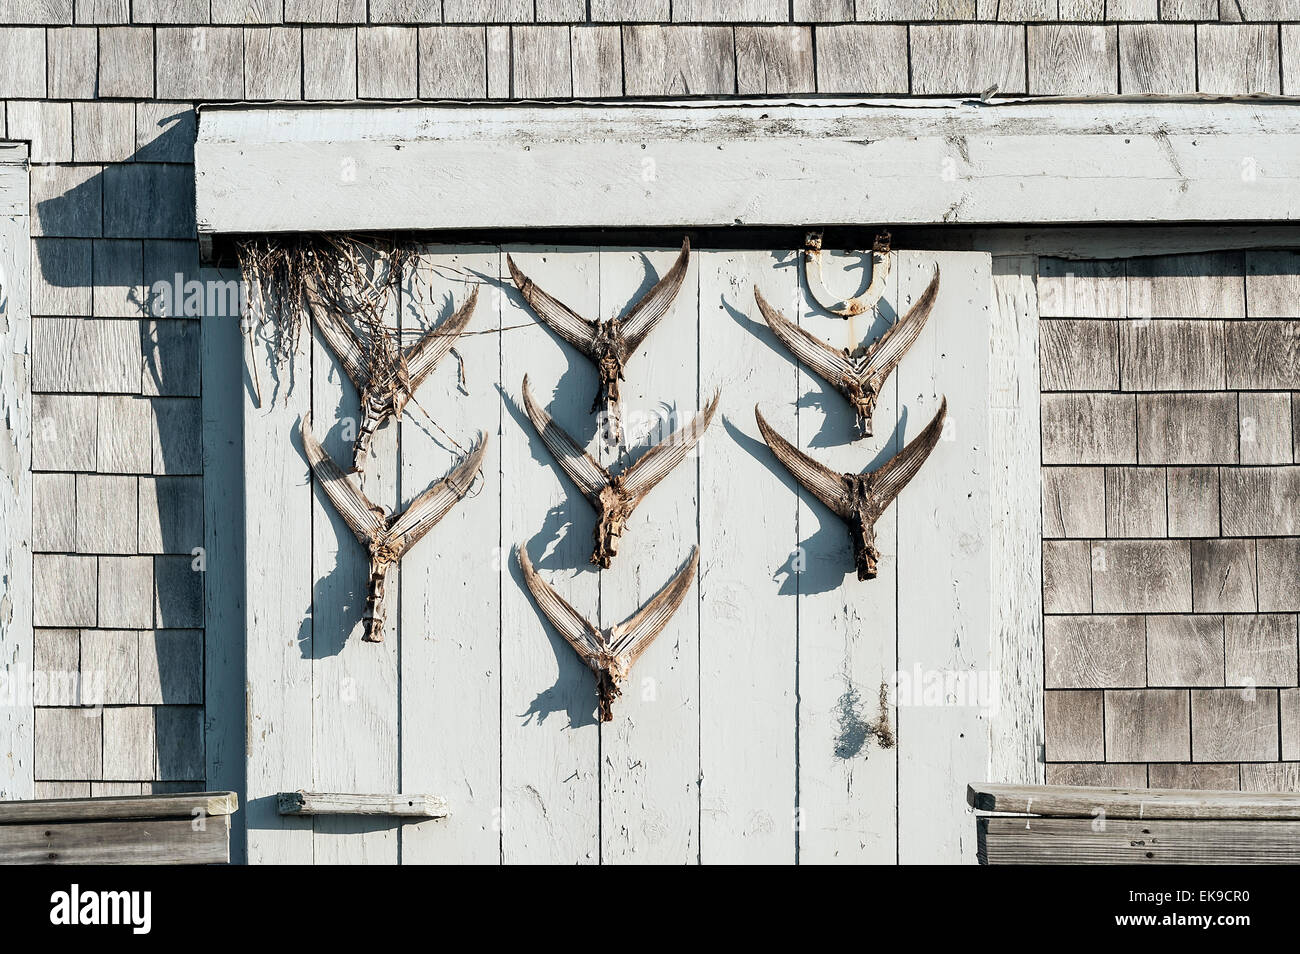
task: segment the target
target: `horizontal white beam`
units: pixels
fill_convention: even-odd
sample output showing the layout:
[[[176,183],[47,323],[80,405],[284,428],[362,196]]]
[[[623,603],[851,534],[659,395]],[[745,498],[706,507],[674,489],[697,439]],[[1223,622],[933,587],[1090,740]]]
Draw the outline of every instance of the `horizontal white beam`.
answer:
[[[852,103],[437,106],[210,107],[202,109],[196,155],[198,224],[204,233],[303,231],[477,229],[533,227],[684,227],[959,223],[972,224],[1163,223],[1210,221],[1286,221],[1300,218],[1300,101],[1174,102],[1120,100],[1108,102],[1023,101],[996,105],[927,101],[879,104]]]

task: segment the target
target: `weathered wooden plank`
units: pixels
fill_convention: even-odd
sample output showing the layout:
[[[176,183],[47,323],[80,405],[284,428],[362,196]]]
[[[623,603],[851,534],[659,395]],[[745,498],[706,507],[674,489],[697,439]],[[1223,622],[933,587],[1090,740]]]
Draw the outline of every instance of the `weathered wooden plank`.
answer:
[[[1042,467],[1042,513],[1044,538],[1084,538],[1105,536],[1105,467]],[[1216,528],[1217,532],[1217,471],[1212,471],[1215,478]]]
[[[1240,789],[1240,770],[1236,763],[1156,763],[1149,767],[1149,780],[1153,788],[1168,788],[1222,791],[1236,791]]]
[[[1094,828],[1095,819],[1036,819],[1027,824],[1024,819],[991,817],[980,819],[980,861],[989,864],[1295,864],[1300,857],[1300,823],[1291,821],[1138,821],[1109,818],[1100,831]]]
[[[1279,27],[1275,24],[1225,24],[1203,23],[1196,26],[1196,52],[1198,89],[1202,92],[1221,94],[1281,93]]]
[[[571,31],[572,92],[575,97],[619,97],[623,90],[621,37],[619,28],[611,26],[574,26]]]
[[[358,27],[357,34],[357,93],[360,98],[391,99],[408,99],[416,96],[418,87],[418,32],[415,27],[393,26]]]
[[[97,574],[95,557],[58,554],[35,554],[32,559],[32,619],[35,626],[57,627],[70,626],[94,626],[97,618]]]
[[[1123,762],[1187,761],[1191,759],[1190,738],[1193,734],[1190,724],[1188,691],[1179,689],[1117,689],[1105,691],[1105,732],[1106,758]]]
[[[1138,320],[1111,324],[1118,325],[1120,369],[1123,390],[1137,391],[1215,390],[1225,385],[1225,322],[1197,320],[1166,320],[1152,321]]]
[[[1048,785],[1105,786],[1113,786],[1143,788],[1147,783],[1148,768],[1146,764],[1118,763],[1055,763],[1047,765],[1046,776]]]
[[[258,488],[258,498],[276,503],[263,511],[250,503],[244,524],[245,553],[295,553],[295,559],[269,561],[262,570],[262,585],[247,587],[245,598],[247,696],[246,709],[247,858],[253,864],[311,863],[313,859],[312,828],[310,820],[280,818],[273,801],[277,792],[296,789],[312,778],[312,684],[313,582],[312,561],[301,556],[312,552],[314,503],[312,483],[297,433],[299,418],[311,409],[312,353],[306,342],[282,366],[276,363],[268,328],[257,329],[243,380],[244,486]]]
[[[502,285],[502,327],[524,326],[502,334],[502,387],[509,399],[502,421],[502,552],[501,559],[502,709],[501,852],[505,863],[597,863],[600,859],[600,742],[593,674],[539,613],[524,584],[514,550],[526,545],[534,564],[556,591],[591,619],[598,619],[599,575],[588,564],[595,515],[546,450],[522,410],[521,383],[527,373],[533,395],[577,441],[588,442],[598,429],[588,409],[597,384],[593,365],[543,326],[505,278]],[[521,270],[548,292],[587,317],[607,317],[599,296],[597,251],[518,247],[507,249]]]
[[[511,29],[512,50],[511,63],[512,95],[519,98],[537,98],[568,97],[573,95],[570,36],[568,26],[518,26]]]
[[[1040,257],[1037,284],[1039,313],[1042,318],[1110,318],[1126,317],[1127,311],[1126,275],[1127,263],[1122,259],[1082,261]]]
[[[1195,26],[1191,24],[1138,23],[1119,25],[1119,92],[1126,94],[1173,95],[1192,91],[1196,80]],[[1111,3],[1107,3],[1107,16],[1111,16]],[[1155,0],[1148,0],[1153,8]]]
[[[791,863],[795,860],[796,758],[797,590],[796,485],[763,444],[753,412],[755,403],[782,433],[794,436],[795,362],[757,314],[752,290],[755,285],[793,320],[797,281],[793,269],[775,269],[771,252],[693,252],[699,260],[700,395],[723,391],[719,411],[699,455],[701,559],[699,605],[700,649],[700,860],[705,863]]]
[[[1288,614],[1272,615],[1233,615],[1225,618],[1226,671],[1225,684],[1229,686],[1291,686],[1296,684],[1297,660],[1296,616]]]
[[[1196,612],[1226,613],[1252,612],[1256,611],[1256,578],[1255,545],[1253,540],[1191,540],[1193,608]]]
[[[1293,457],[1292,395],[1287,392],[1260,393],[1256,392],[1243,392],[1238,395],[1241,463],[1246,465],[1291,464]]]
[[[1129,318],[1201,318],[1224,319],[1245,317],[1244,256],[1239,252],[1215,252],[1196,255],[1159,256],[1134,259],[1128,263],[1128,290]]]
[[[65,708],[37,708],[35,712],[35,776],[43,780],[86,780],[102,778],[102,728],[103,724],[102,709]]]
[[[1229,790],[1221,791],[1079,787],[1061,785],[1033,786],[981,782],[968,785],[967,793],[968,803],[977,810],[1013,813],[1062,818],[1094,818],[1100,808],[1108,819],[1262,820],[1285,821],[1300,820],[1300,793],[1275,792],[1271,793]]]
[[[623,28],[624,90],[628,96],[732,94],[736,92],[736,68],[733,29],[720,26],[676,26],[638,25]]]
[[[1042,548],[1042,587],[1044,612],[1049,614],[1066,613],[1087,613],[1092,611],[1092,599],[1090,565],[1090,546],[1087,540],[1044,540]]]
[[[792,485],[798,497],[798,546],[790,558],[786,587],[798,594],[798,621],[792,647],[797,654],[798,712],[797,860],[802,863],[895,863],[899,856],[898,792],[901,751],[897,746],[898,699],[880,697],[894,692],[898,670],[898,614],[900,504],[896,501],[876,524],[880,576],[867,582],[856,578],[849,534],[843,521],[798,484]],[[799,363],[794,407],[794,430],[783,430],[788,439],[814,458],[839,471],[855,474],[889,459],[902,448],[899,371],[886,380],[874,415],[874,437],[854,441],[854,413],[836,390]],[[789,316],[797,303],[800,327],[837,347],[853,347],[879,336],[909,307],[924,286],[913,287],[913,257],[895,254],[879,312],[847,320],[819,308],[803,281],[790,301],[772,300]],[[928,375],[936,373],[926,351],[940,316],[960,298],[945,298],[945,285],[925,330],[906,360],[923,362]],[[825,280],[834,289],[866,277],[844,265],[857,265],[859,256],[824,256]],[[910,420],[914,429],[929,422],[919,410]],[[774,291],[772,275],[762,285]],[[932,386],[928,376],[916,389]],[[934,457],[950,447],[941,444]]]
[[[1044,695],[1045,756],[1048,762],[1059,761],[1100,761],[1106,758],[1103,725],[1103,693],[1099,690],[1047,690]]]
[[[245,65],[244,94],[247,99],[288,100],[301,99],[303,94],[302,71],[303,57],[302,30],[290,27],[244,28],[244,59]]]
[[[932,863],[974,860],[967,814],[957,794],[925,780],[939,776],[960,779],[987,767],[989,756],[988,724],[991,606],[989,412],[990,311],[992,306],[991,259],[980,253],[913,254],[899,256],[899,304],[913,301],[931,279],[935,265],[941,268],[941,293],[927,327],[896,373],[900,399],[908,399],[905,423],[900,420],[900,440],[913,436],[926,426],[946,394],[949,414],[945,438],[896,502],[898,525],[898,670],[945,683],[943,706],[916,702],[915,691],[911,706],[899,705],[897,727],[899,742],[899,861]]]
[[[1221,469],[1222,531],[1225,536],[1288,536],[1300,534],[1300,466],[1284,467],[1246,467]]]
[[[327,792],[400,792],[399,694],[402,639],[399,614],[389,611],[380,643],[362,641],[362,618],[369,575],[369,555],[315,480],[317,490],[312,518],[312,775],[279,791],[305,788]],[[324,449],[335,461],[346,462],[352,454],[360,410],[358,393],[334,354],[318,334],[312,336],[312,429]],[[328,817],[315,819],[314,851],[316,863],[396,863],[399,858],[398,829],[367,820]],[[374,433],[361,487],[370,500],[393,511],[400,504],[399,497],[419,492],[400,483],[399,428],[390,423]],[[389,328],[399,328],[399,303],[391,297],[383,317]],[[391,593],[400,592],[401,563],[391,570],[386,583]]]
[[[215,864],[229,862],[229,815],[209,818],[202,826],[196,826],[191,819],[171,819],[140,821],[109,821],[66,824],[0,825],[0,856],[9,864]]]
[[[1166,472],[1164,467],[1106,467],[1105,471],[1106,535],[1112,538],[1138,538],[1165,537],[1167,532]]]
[[[32,680],[32,701],[37,706],[70,706],[78,704],[80,642],[78,630],[73,629],[36,629],[34,633],[34,670],[42,673],[42,677]]]
[[[133,396],[106,395],[98,398],[96,467],[102,473],[121,473],[144,474],[151,473],[151,435],[152,413],[150,401]]]
[[[31,379],[33,388],[46,391],[73,391],[97,393],[140,393],[141,344],[139,323],[133,320],[113,319],[45,317],[32,322],[32,348]]]
[[[1114,540],[1093,542],[1092,547],[1093,599],[1095,612],[1123,613],[1142,612],[1190,612],[1192,608],[1192,587],[1189,540]]]
[[[137,527],[137,479],[133,476],[77,474],[77,550],[82,553],[129,554],[136,552]]]
[[[1052,616],[1045,619],[1045,686],[1056,689],[1084,689],[1130,687],[1142,687],[1147,684],[1146,631],[1143,616]]]
[[[420,391],[400,424],[402,497],[409,499],[445,473],[462,452],[448,438],[467,448],[481,429],[489,441],[475,490],[448,513],[422,544],[402,559],[400,622],[403,636],[401,659],[401,784],[406,790],[441,792],[455,808],[450,818],[402,828],[402,863],[497,863],[501,857],[502,640],[514,640],[514,631],[500,631],[501,586],[514,585],[499,575],[511,541],[501,541],[501,423],[503,411],[500,373],[502,338],[520,331],[500,332],[504,259],[497,249],[431,247],[420,256],[416,272],[403,291],[402,323],[409,337],[455,312],[477,286],[479,297],[466,331]]]
[[[1258,689],[1247,692],[1237,688],[1191,690],[1191,757],[1198,762],[1231,761],[1276,761],[1279,756],[1279,711],[1277,689]]]
[[[1292,538],[1277,539],[1261,539],[1257,541],[1257,552],[1259,571],[1259,605],[1262,612],[1291,611],[1300,610],[1300,539]]]
[[[140,629],[154,625],[155,621],[153,560],[147,556],[99,556],[98,561],[98,626]]]
[[[61,474],[37,473],[32,475],[32,519],[31,546],[34,551],[59,552],[75,551],[75,474]]]
[[[1300,383],[1300,321],[1249,321],[1229,323],[1226,330],[1227,366],[1227,387],[1234,388],[1295,389]]]
[[[1255,251],[1246,254],[1246,300],[1248,316],[1252,318],[1277,318],[1300,317],[1300,253],[1293,251]]]
[[[993,87],[1003,95],[1026,92],[1026,63],[1025,26],[1017,24],[982,24],[915,25],[909,29],[911,59],[912,93],[918,95],[978,94]]]
[[[157,775],[156,754],[159,750],[155,727],[155,709],[145,706],[106,707],[103,711],[103,774],[105,778],[128,780],[153,780]]]
[[[81,635],[80,669],[83,687],[93,687],[83,701],[97,705],[111,705],[134,704],[138,702],[138,636],[132,631],[100,630],[84,630]],[[131,776],[109,774],[113,778],[127,778]]]
[[[1055,95],[1097,96],[1118,93],[1118,38],[1117,27],[1110,25],[1068,24],[1031,25],[1027,27],[1028,89],[1029,95]]]
[[[1136,399],[1131,395],[1096,392],[1085,393],[1043,394],[1042,399],[1042,451],[1044,464],[1114,464],[1137,463],[1137,453],[1135,429]]]
[[[1137,395],[1137,438],[1138,460],[1144,464],[1236,464],[1239,454],[1237,399],[1233,393],[1173,392]]]
[[[1166,472],[1166,491],[1168,510],[1168,532],[1171,537],[1210,537],[1218,535],[1220,528],[1219,505],[1219,470],[1214,467],[1167,467]]]
[[[1147,680],[1151,687],[1218,686],[1225,684],[1225,641],[1223,616],[1166,616],[1147,616],[1146,624]]]
[[[698,590],[692,589],[662,632],[637,663],[609,722],[601,725],[601,859],[603,863],[697,863],[700,852],[700,697],[705,688],[700,679],[700,615]],[[622,390],[626,450],[603,449],[602,463],[621,466],[690,421],[712,395],[701,392],[699,381],[699,263],[693,262],[671,307],[629,361],[629,371]],[[725,434],[716,420],[690,455],[665,477],[634,513],[618,559],[600,574],[600,625],[608,627],[628,619],[682,569],[699,541],[699,461]],[[672,266],[680,249],[601,248],[598,290],[601,316],[621,315]]]
[[[1043,320],[1039,326],[1041,345],[1041,386],[1043,391],[1119,390],[1120,362],[1119,350],[1120,322],[1105,320]]]
[[[482,98],[487,96],[486,34],[482,26],[447,26],[443,27],[422,27],[419,32],[419,93],[422,98]]]
[[[355,28],[323,27],[303,28],[303,97],[310,100],[349,100],[357,97],[357,41]]]
[[[446,800],[441,796],[429,794],[378,794],[318,793],[299,791],[279,793],[277,797],[278,811],[283,815],[305,815],[390,816],[421,818],[443,818],[449,814]]]
[[[171,629],[139,632],[139,699],[142,704],[207,704],[211,712],[214,702],[211,693],[205,695],[204,631]],[[209,764],[221,772],[231,774],[224,751],[214,757],[211,751],[214,737],[224,739],[224,733],[218,734],[209,727],[206,747],[209,751]],[[209,642],[222,637],[227,630],[214,630],[210,609],[206,634]],[[208,684],[218,683],[216,678],[210,678]]]
[[[812,28],[805,26],[737,26],[735,33],[735,56],[737,92],[742,95],[765,95],[815,92]]]
[[[907,93],[909,86],[906,26],[891,24],[848,24],[817,26],[814,31],[817,50],[816,63],[816,88],[819,93]]]

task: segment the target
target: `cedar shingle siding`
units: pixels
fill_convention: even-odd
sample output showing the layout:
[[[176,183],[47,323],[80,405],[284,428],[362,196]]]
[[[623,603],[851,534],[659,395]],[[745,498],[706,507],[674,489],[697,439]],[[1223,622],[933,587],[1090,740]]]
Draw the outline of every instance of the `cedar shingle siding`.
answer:
[[[204,644],[202,428],[199,321],[150,298],[154,280],[197,276],[192,152],[198,101],[847,93],[898,95],[1186,93],[1300,92],[1300,22],[1295,3],[1196,0],[744,0],[182,0],[0,0],[0,137],[32,141],[32,336],[35,634],[38,665],[71,676],[72,697],[44,686],[35,723],[37,795],[70,796],[232,785],[230,764],[208,768],[204,748],[205,656],[240,654]],[[1300,758],[1300,690],[1296,690],[1296,612],[1300,610],[1300,435],[1297,256],[1283,253],[1089,263],[1041,262],[1048,781],[1061,783],[1297,786],[1297,771],[1253,762]],[[103,711],[76,711],[76,673],[103,673]],[[232,745],[242,746],[243,720],[227,718]]]

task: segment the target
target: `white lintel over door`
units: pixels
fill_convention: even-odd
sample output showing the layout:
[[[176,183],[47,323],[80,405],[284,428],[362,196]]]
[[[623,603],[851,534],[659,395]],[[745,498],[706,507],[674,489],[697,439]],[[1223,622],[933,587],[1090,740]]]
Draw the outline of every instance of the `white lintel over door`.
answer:
[[[365,230],[480,229],[526,227],[683,227],[893,224],[1040,224],[1292,221],[1300,212],[1300,104],[1284,101],[1174,102],[1163,100],[956,102],[952,101],[870,102],[829,99],[805,102],[464,106],[204,106],[195,150],[199,233]]]

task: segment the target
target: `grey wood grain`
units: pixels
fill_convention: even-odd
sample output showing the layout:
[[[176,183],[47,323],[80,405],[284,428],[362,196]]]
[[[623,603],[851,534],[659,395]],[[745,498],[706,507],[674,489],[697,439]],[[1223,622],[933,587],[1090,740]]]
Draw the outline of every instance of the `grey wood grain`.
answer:
[[[623,28],[624,88],[628,96],[662,95],[733,94],[736,90],[735,55],[733,31],[726,26],[679,26],[638,25]]]
[[[304,27],[302,36],[303,58],[303,97],[309,100],[344,100],[357,98],[357,45],[356,30],[349,27],[320,27]]]
[[[499,23],[526,23],[533,20],[533,3],[529,0],[443,0],[443,16],[446,22]]]
[[[39,390],[102,393],[138,393],[140,389],[140,330],[138,321],[120,319],[67,318],[36,318],[32,324],[32,387]]]
[[[1042,391],[1118,390],[1120,381],[1119,334],[1120,323],[1102,320],[1044,320],[1040,322],[1041,364]]]
[[[1118,761],[1178,762],[1190,760],[1189,725],[1189,698],[1186,689],[1117,689],[1105,691],[1106,727],[1106,758]]]
[[[279,812],[283,815],[336,815],[441,818],[449,814],[447,802],[442,796],[427,794],[386,794],[318,793],[298,791],[279,793],[277,797]]]
[[[491,98],[506,98],[511,96],[511,45],[510,28],[501,26],[488,26],[486,30],[487,42],[487,95]]]
[[[101,473],[142,474],[151,472],[151,433],[152,411],[149,401],[135,396],[117,395],[106,395],[98,398],[97,404],[96,469]]]
[[[89,65],[97,62],[98,52],[98,36],[95,28],[83,27],[64,27],[47,31],[47,43],[48,95],[55,99],[87,99],[96,96],[96,71]]]
[[[1201,23],[1196,28],[1197,79],[1199,91],[1218,94],[1281,93],[1279,27],[1275,24],[1227,24]]]
[[[155,626],[159,628],[197,628],[203,626],[204,593],[202,572],[194,568],[194,558],[187,556],[158,556],[154,558],[154,574]],[[174,778],[191,779],[203,777],[200,771],[195,773],[170,776]]]
[[[1223,388],[1226,381],[1225,322],[1200,320],[1134,320],[1115,323],[1119,330],[1120,371],[1123,389],[1137,391],[1210,390]]]
[[[1232,791],[1240,789],[1240,773],[1238,764],[1228,763],[1154,763],[1149,768],[1149,780],[1152,788],[1159,788],[1191,790]]]
[[[186,319],[146,320],[140,327],[143,352],[143,367],[140,391],[148,395],[173,395],[198,396],[200,389],[199,348],[200,327],[197,321]]]
[[[1300,856],[1295,840],[1300,834],[1300,823],[1277,821],[1230,821],[1112,820],[1101,831],[1094,831],[1092,819],[1042,819],[1026,827],[1022,819],[990,817],[979,819],[980,861],[985,864],[1277,864],[1294,865]]]
[[[35,799],[53,799],[86,798],[92,797],[93,783],[88,782],[49,781],[39,781],[34,784]]]
[[[374,27],[359,27],[357,31],[357,95],[363,99],[407,99],[416,97],[418,89],[418,29],[413,27],[378,26]]]
[[[811,27],[803,26],[737,26],[735,33],[735,52],[737,91],[742,95],[759,95],[815,92],[817,87],[814,77],[813,35]]]
[[[793,20],[800,23],[817,22],[837,22],[852,21],[854,17],[854,0],[793,0],[792,8]]]
[[[1043,467],[1042,471],[1043,519],[1043,538],[1084,538],[1105,536],[1105,470],[1100,467]],[[1217,471],[1214,471],[1216,479],[1216,505],[1217,501]],[[1217,513],[1215,525],[1217,531]]]
[[[1147,686],[1146,634],[1145,621],[1141,616],[1097,616],[1049,616],[1045,621],[1045,686],[1051,689],[1091,689]]]
[[[34,551],[67,552],[75,550],[75,478],[72,474],[38,473],[33,475],[32,488],[32,535],[31,546]]]
[[[96,237],[101,234],[103,223],[103,178],[101,170],[95,166],[35,166],[30,170],[32,226],[32,235],[59,237]]]
[[[1206,318],[1227,319],[1245,317],[1244,256],[1239,252],[1218,252],[1198,255],[1160,256],[1130,260],[1128,267],[1128,288],[1129,316],[1140,318]],[[1176,25],[1167,29],[1185,29]]]
[[[1289,538],[1257,539],[1258,575],[1258,599],[1261,612],[1300,611],[1300,538]]]
[[[568,26],[520,26],[512,28],[512,84],[513,96],[521,98],[542,98],[569,97],[573,95],[570,37]]]
[[[0,98],[43,98],[46,94],[46,49],[44,28],[36,27],[12,27],[0,31],[0,61],[5,62],[7,68],[0,82]]]
[[[157,97],[185,100],[240,99],[243,95],[244,53],[243,30],[231,27],[159,27],[155,33]]]
[[[1219,473],[1216,467],[1168,467],[1167,474],[1168,532],[1171,537],[1206,537],[1217,536],[1220,528],[1219,509]]]
[[[244,29],[244,96],[248,99],[275,100],[296,100],[303,97],[302,65],[303,61],[302,32],[299,28],[279,27],[254,27]]]
[[[1173,94],[1190,91],[1195,86],[1195,27],[1190,24],[1167,24],[1141,23],[1119,25],[1119,40],[1120,93]]]
[[[153,577],[152,560],[146,556],[99,556],[98,561],[98,622],[100,626],[138,629],[150,627],[153,622]]]
[[[1240,460],[1243,465],[1289,464],[1293,461],[1293,438],[1292,395],[1288,392],[1241,392],[1238,397],[1239,405]]]
[[[967,801],[975,810],[1025,814],[1049,818],[1092,819],[1100,808],[1108,819],[1182,820],[1213,821],[1233,820],[1300,821],[1300,795],[1286,791],[1264,792],[1240,791],[1234,789],[1205,791],[1198,788],[1166,789],[1154,787],[1148,790],[1119,787],[1037,786],[976,782],[967,786]],[[1163,766],[1168,774],[1176,774],[1184,765]],[[1025,818],[1005,820],[1025,822]]]
[[[842,24],[829,26],[817,26],[814,30],[817,49],[816,64],[816,88],[819,93],[907,93],[909,88],[907,28],[903,25],[885,24]]]
[[[486,33],[483,27],[473,26],[422,27],[419,32],[419,93],[422,98],[481,98],[487,96],[487,68]]]
[[[114,317],[139,317],[144,313],[147,297],[143,282],[143,246],[139,240],[112,239],[108,240],[96,240],[92,243],[93,259],[93,286],[92,301],[93,313],[97,318]],[[125,114],[127,131],[133,130],[134,109],[128,109]],[[127,135],[122,144],[123,153],[129,153],[133,147],[133,135]]]
[[[82,630],[81,635],[80,668],[82,685],[91,687],[84,701],[98,705],[115,706],[137,703],[139,698],[138,649],[138,637],[134,631],[106,630]],[[125,779],[136,777],[107,771],[107,777]]]
[[[1158,6],[1159,20],[1164,21],[1214,21],[1220,19],[1220,7],[1219,0],[1159,0]]]
[[[126,780],[151,780],[156,778],[154,708],[146,706],[107,707],[103,711],[104,727],[104,774],[107,778]],[[128,634],[134,643],[134,634]]]
[[[1192,608],[1192,588],[1189,541],[1134,540],[1093,541],[1092,550],[1093,605],[1096,612],[1121,613],[1148,612],[1190,612]]]
[[[154,474],[202,474],[201,400],[188,398],[156,398],[152,401],[153,413],[152,468]]]
[[[97,399],[92,395],[35,394],[32,403],[32,467],[37,470],[90,471],[96,468],[96,431]]]
[[[1114,25],[1062,24],[1032,25],[1027,28],[1028,92],[1032,95],[1102,95],[1118,93],[1118,32]]]
[[[1297,635],[1296,616],[1289,614],[1271,614],[1267,615],[1232,615],[1225,619],[1226,685],[1250,687],[1261,686],[1295,686],[1297,682]]]
[[[366,23],[367,7],[365,0],[284,0],[284,20],[288,23]]]
[[[592,22],[645,22],[668,21],[671,15],[670,0],[589,0],[589,13]]]
[[[78,680],[80,669],[80,634],[76,629],[35,629],[33,644],[33,670],[41,675],[33,680],[33,703],[38,706],[72,706],[78,704]]]
[[[1045,756],[1047,761],[1102,761],[1106,756],[1103,728],[1103,693],[1095,690],[1049,690],[1044,693]]]
[[[1300,467],[1246,467],[1221,469],[1221,484],[1222,527],[1224,536],[1286,536],[1300,534]]]
[[[941,26],[920,25],[910,28],[912,91],[916,95],[978,94],[994,86],[1003,94],[1025,93],[1026,89],[1025,28],[1021,25],[1001,24],[954,24]]]
[[[92,626],[96,624],[96,557],[36,553],[33,557],[33,622],[35,626],[57,627],[78,626]]]
[[[128,102],[101,102],[75,102],[72,107],[73,131],[73,157],[76,162],[118,162],[127,160],[135,150],[134,105]]]
[[[1137,395],[1137,428],[1138,460],[1146,464],[1234,464],[1238,462],[1237,404],[1235,393],[1181,392]]]
[[[1197,616],[1161,615],[1146,617],[1147,682],[1153,687],[1201,686],[1214,687],[1224,685],[1225,645],[1223,616]]]
[[[32,314],[40,315],[86,315],[91,313],[93,274],[92,241],[79,239],[47,238],[33,240],[32,245],[33,257],[30,296]]]
[[[203,545],[203,479],[197,476],[167,476],[163,477],[142,477],[139,481],[139,512],[138,553],[189,553]]]
[[[79,474],[77,478],[77,550],[83,553],[125,554],[134,553],[137,528],[136,480],[134,476]]]
[[[180,705],[204,703],[204,630],[145,630],[138,633],[139,673],[139,702],[149,705]],[[209,699],[208,704],[211,709],[213,700]]]
[[[153,708],[157,749],[157,778],[164,780],[188,780],[204,777],[203,707],[197,706],[166,705]]]
[[[72,114],[72,104],[19,100],[10,102],[7,107],[7,134],[9,138],[30,140],[29,158],[34,162],[71,162],[73,157]]]
[[[197,122],[195,109],[191,104],[160,102],[136,102],[136,109],[137,161],[192,163]]]
[[[149,823],[116,821],[30,825],[0,825],[0,854],[10,863],[74,864],[207,864],[226,863],[229,859],[229,816],[218,816],[197,830],[190,819],[163,820]]]
[[[1086,613],[1092,611],[1092,601],[1090,563],[1090,546],[1087,540],[1043,540],[1043,604],[1045,613]]]
[[[621,34],[617,26],[574,26],[571,32],[571,47],[573,95],[577,97],[613,97],[621,95],[623,90]]]
[[[920,22],[975,19],[977,14],[977,0],[856,0],[856,18],[861,21],[916,21]]]
[[[1293,251],[1260,251],[1246,253],[1246,289],[1247,315],[1252,318],[1279,318],[1300,317],[1300,253]]]
[[[1043,464],[1112,464],[1135,463],[1138,458],[1135,428],[1136,402],[1135,396],[1108,393],[1070,394],[1045,394],[1042,398]]]
[[[1226,380],[1228,388],[1255,389],[1295,389],[1300,382],[1300,321],[1247,321],[1229,323],[1226,328],[1225,341],[1227,352]]]
[[[35,773],[38,780],[91,780],[102,778],[102,710],[78,708],[37,708],[35,712]],[[0,832],[8,826],[0,825]]]
[[[262,24],[283,22],[283,0],[211,0],[211,19],[214,24]]]
[[[778,22],[786,20],[789,14],[787,0],[676,0],[672,5],[672,17],[675,22],[718,22],[722,21],[743,22],[749,21],[764,22]]]
[[[1300,765],[1295,762],[1285,763],[1244,763],[1240,766],[1243,791],[1278,792],[1300,792]]]
[[[439,22],[442,18],[441,0],[370,0],[368,7],[369,22],[374,23],[389,23],[411,25]]]
[[[1113,538],[1138,538],[1163,537],[1167,535],[1166,473],[1164,467],[1107,467],[1105,471],[1106,491],[1106,536]]]
[[[1276,689],[1195,689],[1191,690],[1191,757],[1197,761],[1217,762],[1234,761],[1276,761],[1279,756],[1278,694]]]
[[[1300,759],[1300,688],[1288,688],[1279,691],[1281,745],[1281,758],[1286,761],[1294,762]]]
[[[1047,785],[1116,787],[1125,788],[1144,788],[1147,783],[1147,765],[1143,763],[1053,763],[1046,766]]]
[[[1106,19],[1105,12],[1105,0],[1058,0],[1058,16],[1060,20],[1065,21],[1094,22]]]

